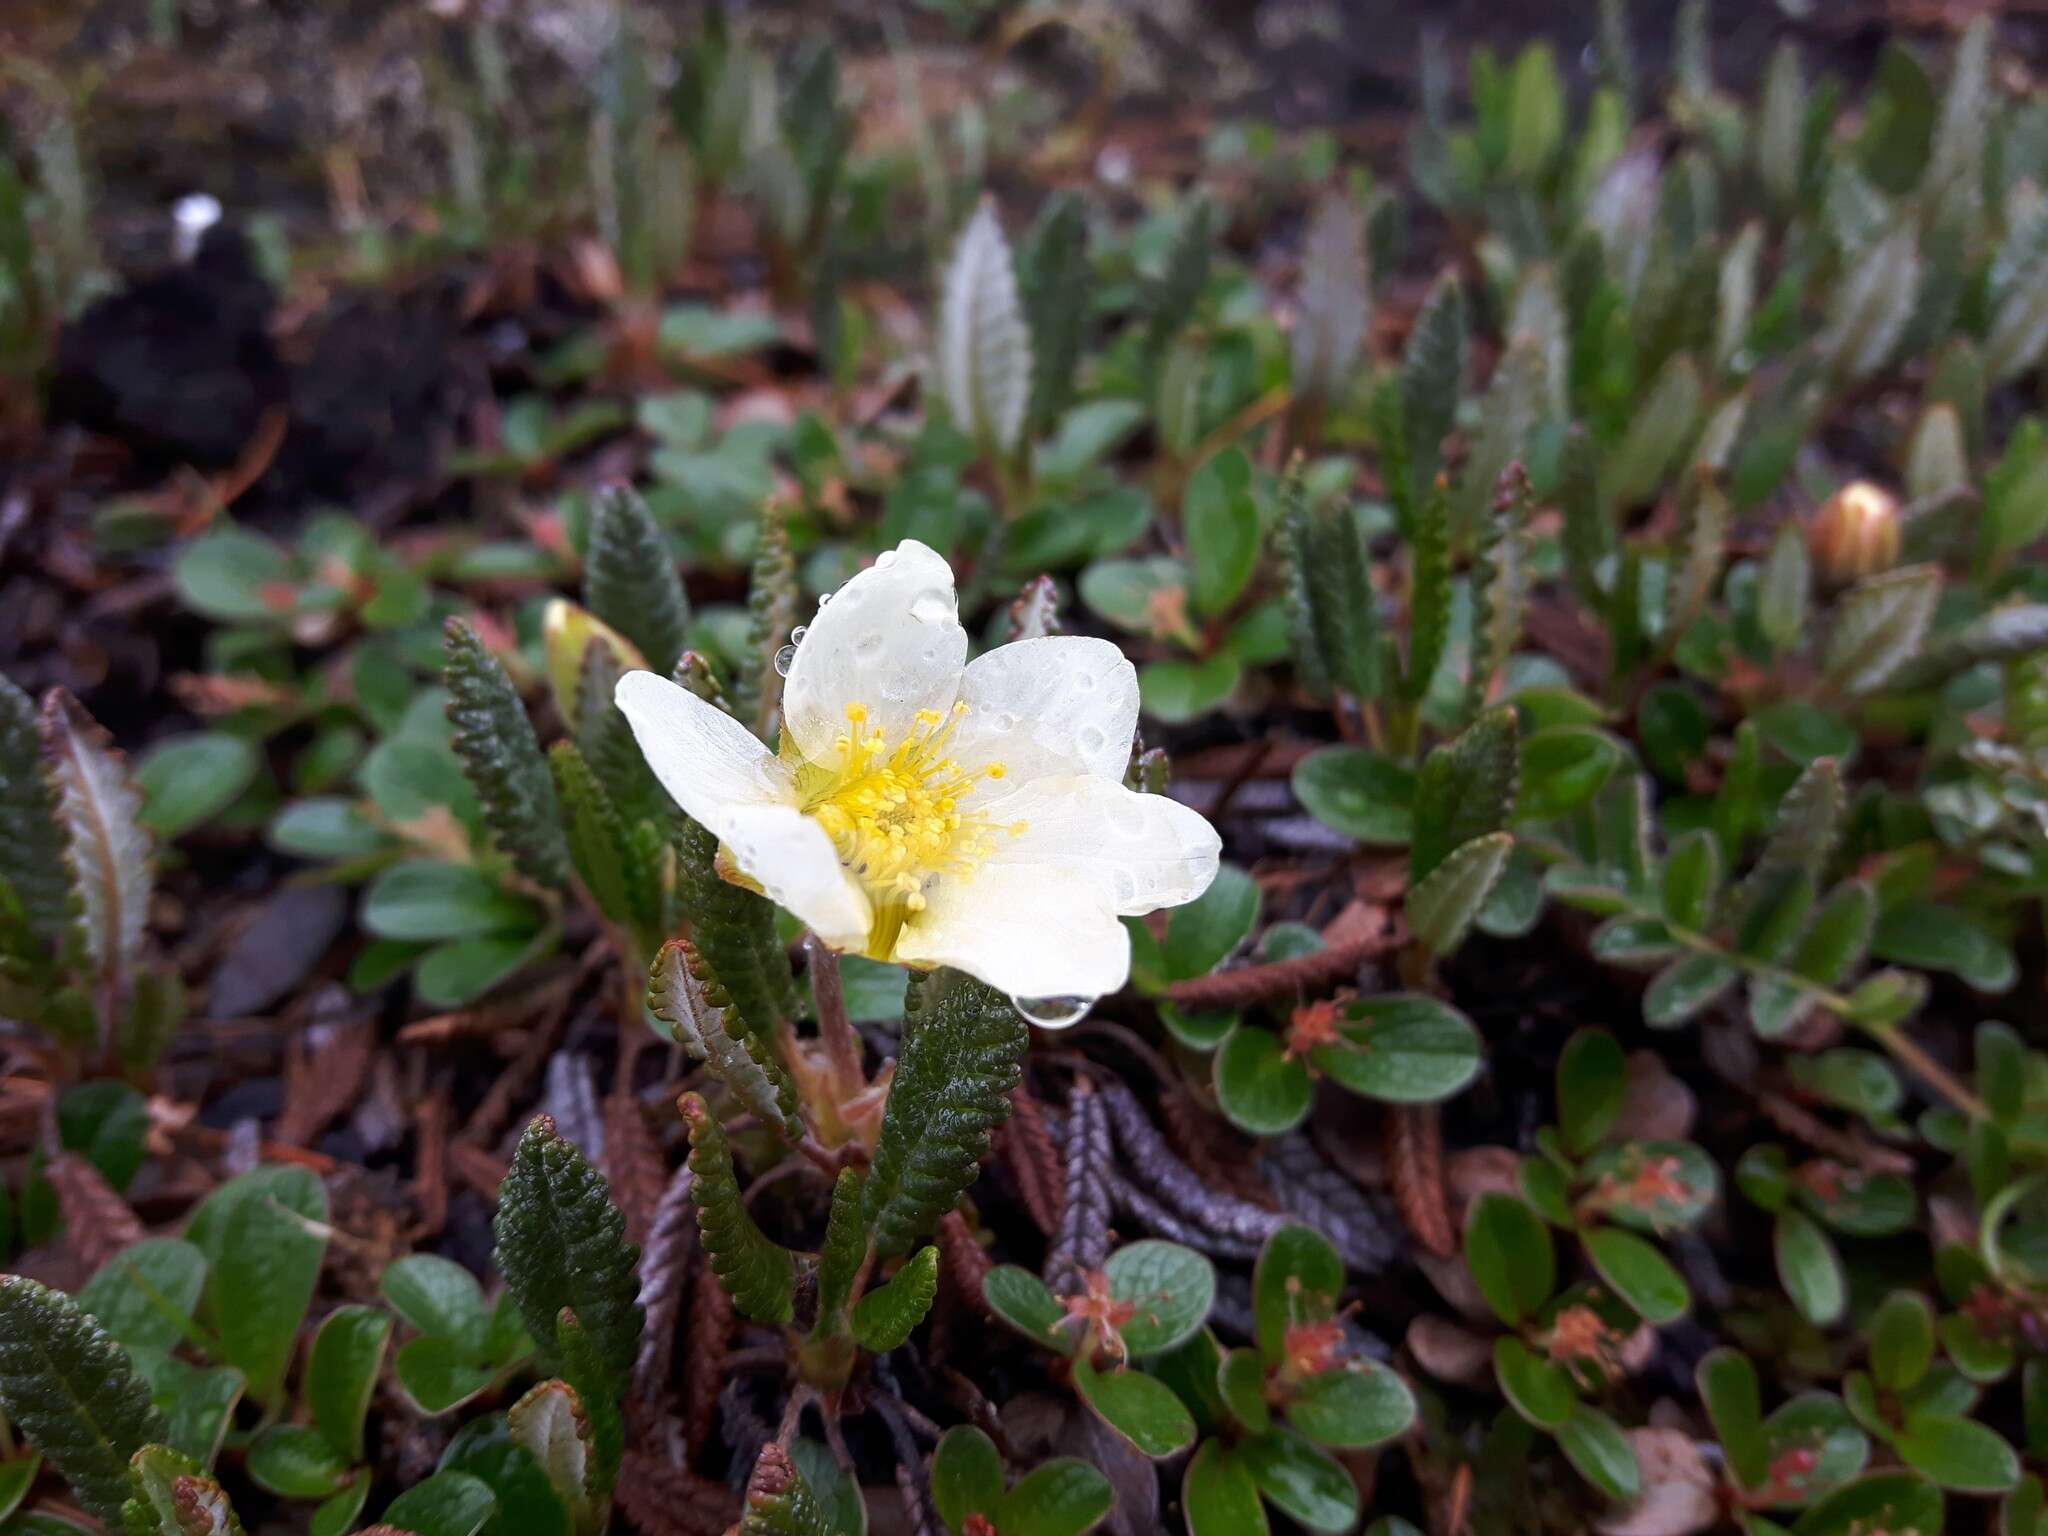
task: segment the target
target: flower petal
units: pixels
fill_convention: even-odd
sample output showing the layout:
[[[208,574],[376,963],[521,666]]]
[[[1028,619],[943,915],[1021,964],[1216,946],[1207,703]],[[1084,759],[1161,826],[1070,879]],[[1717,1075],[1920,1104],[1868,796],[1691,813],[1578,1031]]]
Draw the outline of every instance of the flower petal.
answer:
[[[1091,637],[1053,636],[1015,642],[992,649],[967,665],[958,696],[970,709],[959,721],[947,753],[971,771],[999,761],[1005,769],[1004,783],[1019,786],[1042,776],[1088,774],[1121,780],[1127,764],[1140,708],[1136,670],[1113,642]]]
[[[858,951],[865,946],[873,919],[872,905],[859,885],[842,866],[827,833],[816,823],[789,804],[731,806],[715,830],[739,870],[760,885],[769,897],[795,915],[833,949]]]
[[[790,772],[771,751],[736,720],[672,682],[645,670],[622,677],[614,694],[652,771],[679,806],[727,846],[739,869],[835,947],[857,948],[864,943],[872,917],[868,899],[844,870],[826,832],[797,809]]]
[[[967,879],[936,882],[928,889],[928,906],[905,926],[896,943],[895,957],[917,965],[952,965],[1017,998],[1100,997],[1122,988],[1130,971],[1130,935],[1104,904],[1095,883],[1082,874],[1052,866],[986,866]]]
[[[1130,917],[1189,902],[1206,890],[1217,873],[1221,844],[1215,829],[1195,810],[1165,796],[1138,793],[1107,777],[1078,776],[1041,778],[980,809],[1000,827],[1010,823],[1012,834],[999,832],[987,863],[964,883],[971,887],[995,868],[1061,868],[1086,876],[1112,911]]]
[[[695,820],[723,837],[717,822],[728,807],[743,804],[794,803],[794,789],[788,772],[773,752],[737,720],[673,682],[650,671],[630,671],[618,681],[614,701],[625,716],[651,770],[678,805]]]
[[[854,702],[866,706],[869,729],[879,728],[892,744],[903,740],[919,710],[949,710],[959,686],[968,640],[959,622],[953,576],[945,560],[922,543],[908,539],[848,581],[817,613],[797,651],[784,687],[783,710],[787,728],[805,759],[828,762],[847,725],[846,707]]]

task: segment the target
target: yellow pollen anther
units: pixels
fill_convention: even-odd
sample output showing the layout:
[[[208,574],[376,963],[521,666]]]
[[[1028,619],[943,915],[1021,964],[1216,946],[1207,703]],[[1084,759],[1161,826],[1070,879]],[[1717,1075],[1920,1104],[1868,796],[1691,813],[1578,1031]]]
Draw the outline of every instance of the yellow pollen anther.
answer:
[[[802,809],[827,833],[843,866],[859,881],[875,911],[866,952],[874,958],[889,960],[906,918],[928,909],[927,887],[934,879],[959,879],[971,874],[992,852],[1000,830],[969,802],[981,781],[1003,779],[1006,770],[1000,762],[969,771],[945,752],[959,720],[970,711],[965,702],[955,702],[949,715],[929,708],[914,713],[912,730],[896,741],[869,724],[870,710],[856,701],[843,710],[850,729],[834,739],[832,759],[804,762],[797,771]],[[1013,837],[1026,829],[1021,820],[1006,827]]]

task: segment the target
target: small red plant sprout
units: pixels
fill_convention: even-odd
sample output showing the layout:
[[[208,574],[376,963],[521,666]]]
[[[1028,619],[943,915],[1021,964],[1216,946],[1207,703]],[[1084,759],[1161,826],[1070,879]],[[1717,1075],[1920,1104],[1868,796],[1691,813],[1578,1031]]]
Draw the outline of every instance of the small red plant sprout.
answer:
[[[1341,1006],[1340,1000],[1329,999],[1303,1004],[1294,1010],[1291,1017],[1284,1054],[1290,1060],[1305,1057],[1315,1049],[1343,1043],[1337,1029]]]
[[[1118,1300],[1111,1295],[1109,1277],[1100,1269],[1085,1273],[1082,1292],[1061,1298],[1067,1314],[1057,1326],[1082,1325],[1081,1350],[1090,1355],[1106,1352],[1121,1363],[1129,1357],[1120,1330],[1138,1313],[1136,1302]]]
[[[1554,1364],[1567,1367],[1585,1365],[1609,1377],[1620,1374],[1619,1349],[1624,1340],[1592,1307],[1583,1304],[1565,1307],[1558,1312],[1543,1343],[1548,1358]]]

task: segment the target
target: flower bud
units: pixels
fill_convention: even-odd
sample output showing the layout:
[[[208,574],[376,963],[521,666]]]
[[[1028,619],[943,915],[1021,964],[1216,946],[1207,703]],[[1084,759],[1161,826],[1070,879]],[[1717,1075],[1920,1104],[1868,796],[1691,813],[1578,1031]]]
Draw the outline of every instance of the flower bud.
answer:
[[[645,669],[646,663],[634,645],[586,610],[568,600],[557,598],[548,603],[543,615],[542,630],[546,672],[557,710],[563,721],[573,729],[577,720],[576,704],[584,659],[592,641],[602,643],[614,654],[621,672]]]
[[[1857,480],[1842,487],[1822,505],[1809,530],[1810,549],[1822,574],[1831,583],[1841,585],[1891,568],[1899,557],[1902,531],[1898,499],[1891,492],[1870,481]]]

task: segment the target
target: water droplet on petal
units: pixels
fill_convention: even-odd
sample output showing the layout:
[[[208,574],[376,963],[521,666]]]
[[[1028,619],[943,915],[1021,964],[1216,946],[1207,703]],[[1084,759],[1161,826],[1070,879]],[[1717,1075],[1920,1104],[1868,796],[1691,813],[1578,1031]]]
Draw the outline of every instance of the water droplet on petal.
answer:
[[[820,594],[817,600],[819,608],[821,608],[831,601],[835,593],[828,591]]]
[[[874,568],[886,570],[895,564],[897,560],[897,553],[892,549],[879,554],[874,563]]]
[[[1050,1029],[1066,1028],[1078,1023],[1089,1013],[1097,999],[1091,997],[1073,996],[1026,997],[1012,996],[1011,1002],[1018,1015],[1028,1023]]]
[[[800,645],[803,641],[808,632],[808,626],[798,625],[792,629],[789,642],[794,645]]]
[[[871,632],[859,637],[854,646],[854,654],[857,660],[872,661],[880,656],[884,648],[884,638],[880,633]]]
[[[951,621],[955,616],[955,606],[943,595],[933,592],[927,592],[914,599],[909,610],[913,620],[925,624],[941,624]]]
[[[777,674],[786,678],[791,671],[797,652],[797,647],[793,644],[786,644],[779,649],[773,659],[773,665]]]

